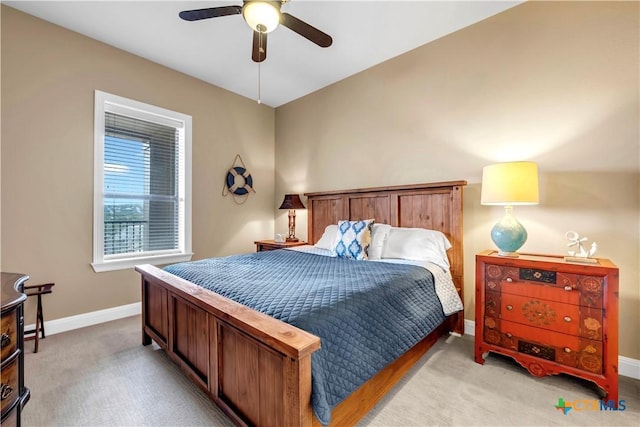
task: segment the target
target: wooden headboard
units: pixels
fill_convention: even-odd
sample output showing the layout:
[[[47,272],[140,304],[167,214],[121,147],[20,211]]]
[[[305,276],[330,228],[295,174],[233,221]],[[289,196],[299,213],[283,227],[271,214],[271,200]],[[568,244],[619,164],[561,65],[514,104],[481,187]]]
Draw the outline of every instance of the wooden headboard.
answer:
[[[324,192],[304,193],[307,197],[308,223],[308,243],[314,244],[320,239],[327,225],[336,224],[341,220],[375,219],[375,223],[383,223],[398,227],[417,227],[442,231],[453,245],[448,254],[454,283],[463,301],[464,276],[463,271],[463,227],[462,204],[462,187],[466,185],[466,181],[445,182]],[[453,327],[454,331],[462,334],[464,327],[464,313],[459,313]]]

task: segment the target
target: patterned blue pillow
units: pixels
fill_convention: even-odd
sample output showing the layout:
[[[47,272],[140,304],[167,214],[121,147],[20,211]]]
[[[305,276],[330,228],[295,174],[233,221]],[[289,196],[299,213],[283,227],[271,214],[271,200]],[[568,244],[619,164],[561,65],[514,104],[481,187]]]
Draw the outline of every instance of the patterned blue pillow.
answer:
[[[337,257],[358,260],[364,260],[368,259],[368,251],[371,240],[371,233],[374,222],[373,218],[368,220],[352,221],[343,220],[338,222],[338,231],[337,242],[334,251]]]

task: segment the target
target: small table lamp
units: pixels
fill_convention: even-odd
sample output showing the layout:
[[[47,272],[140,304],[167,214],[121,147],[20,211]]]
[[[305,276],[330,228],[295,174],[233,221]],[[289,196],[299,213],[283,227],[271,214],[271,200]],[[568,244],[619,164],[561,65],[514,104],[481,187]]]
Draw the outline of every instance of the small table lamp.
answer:
[[[282,203],[279,209],[288,209],[288,222],[289,234],[285,241],[290,242],[298,242],[299,239],[295,237],[295,220],[296,214],[295,209],[306,209],[302,202],[298,194],[286,194]]]
[[[491,238],[499,249],[499,256],[518,257],[517,250],[526,242],[527,234],[525,229],[512,214],[512,205],[531,205],[539,203],[538,180],[538,170],[535,162],[510,162],[485,166],[483,170],[481,197],[481,205],[505,205],[505,216],[492,228]]]

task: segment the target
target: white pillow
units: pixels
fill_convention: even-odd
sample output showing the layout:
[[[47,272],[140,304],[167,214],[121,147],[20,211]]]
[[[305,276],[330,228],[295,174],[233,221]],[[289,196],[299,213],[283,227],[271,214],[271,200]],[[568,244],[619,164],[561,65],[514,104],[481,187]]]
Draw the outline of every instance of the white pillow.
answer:
[[[369,248],[368,257],[369,260],[378,260],[382,258],[382,254],[384,245],[387,240],[390,231],[392,227],[387,224],[374,223],[372,230],[372,238],[371,243]]]
[[[391,258],[424,261],[429,261],[447,270],[451,268],[447,256],[446,251],[451,248],[451,244],[442,232],[420,228],[410,228],[392,227],[382,252],[382,258]]]
[[[331,224],[326,227],[322,236],[318,242],[314,246],[317,248],[332,250],[335,248],[338,232],[338,228],[337,224]]]

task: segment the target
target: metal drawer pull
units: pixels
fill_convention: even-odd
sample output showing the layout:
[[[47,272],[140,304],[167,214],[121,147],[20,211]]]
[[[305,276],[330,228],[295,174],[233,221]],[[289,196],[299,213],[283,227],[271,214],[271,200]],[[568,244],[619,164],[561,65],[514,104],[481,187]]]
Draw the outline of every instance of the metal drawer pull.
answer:
[[[2,333],[2,334],[0,338],[0,348],[4,349],[6,347],[11,343],[11,337],[6,333]]]
[[[0,394],[0,400],[4,400],[10,397],[13,392],[13,388],[7,384],[2,384]]]
[[[572,318],[568,316],[565,316],[563,319],[564,321],[568,323],[572,321]]]
[[[505,280],[507,281],[505,282],[512,283],[513,281],[513,279],[511,277],[507,277]]]
[[[573,288],[571,286],[567,285],[568,286],[564,286],[564,290],[567,291],[571,291]]]
[[[570,348],[566,347],[564,349],[565,354],[566,353],[571,353],[572,351]]]
[[[506,305],[506,309],[509,311],[513,310],[513,306],[511,305]]]
[[[505,332],[505,336],[508,338],[512,338],[513,335],[512,334],[507,332],[506,334]]]

